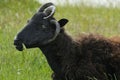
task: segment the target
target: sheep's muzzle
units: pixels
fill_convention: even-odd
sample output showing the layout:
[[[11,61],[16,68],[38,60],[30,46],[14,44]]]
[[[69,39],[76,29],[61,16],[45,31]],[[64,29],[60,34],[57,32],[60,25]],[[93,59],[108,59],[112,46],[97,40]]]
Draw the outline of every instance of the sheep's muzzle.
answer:
[[[15,39],[14,42],[14,44],[17,50],[22,51],[23,51],[23,45],[22,41]]]

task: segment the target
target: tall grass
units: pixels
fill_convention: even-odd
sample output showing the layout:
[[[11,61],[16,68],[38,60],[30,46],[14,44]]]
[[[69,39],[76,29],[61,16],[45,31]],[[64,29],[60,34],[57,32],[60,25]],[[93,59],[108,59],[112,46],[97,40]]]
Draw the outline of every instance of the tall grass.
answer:
[[[35,49],[25,50],[22,52],[17,51],[14,47],[13,43],[14,37],[19,30],[25,25],[27,20],[35,13],[40,5],[40,4],[33,0],[19,0],[21,1],[15,0],[0,0],[0,80],[51,80],[50,77],[51,71],[44,56],[40,50],[39,49]],[[102,8],[104,7],[98,8],[92,8],[83,6],[79,6],[73,7],[68,5],[63,7],[57,6],[57,10],[55,16],[57,19],[58,20],[62,18],[65,18],[69,19],[69,23],[65,27],[67,31],[68,32],[73,36],[77,35],[82,32],[86,32],[88,33],[90,32],[95,33],[99,33],[106,36],[119,35],[120,35],[120,22],[119,24],[120,18],[120,14],[119,16],[120,10],[116,8],[110,8],[112,9],[106,8]]]
[[[0,2],[0,80],[50,80],[50,74],[51,72],[44,57],[38,49],[30,50],[26,51],[26,50],[22,52],[16,51],[16,50],[13,45],[14,36],[15,36],[19,29],[21,29],[26,23],[27,19],[29,19],[36,11],[37,7],[41,6],[37,3],[38,2],[27,0],[23,0],[19,1],[15,0],[6,0],[2,1],[2,0]]]

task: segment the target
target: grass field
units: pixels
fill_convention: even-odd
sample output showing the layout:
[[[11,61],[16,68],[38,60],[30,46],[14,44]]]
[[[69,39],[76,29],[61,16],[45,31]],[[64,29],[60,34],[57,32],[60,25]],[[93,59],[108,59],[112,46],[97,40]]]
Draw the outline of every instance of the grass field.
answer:
[[[32,15],[36,12],[40,5],[40,4],[33,0],[19,0],[21,1],[15,0],[0,0],[0,80],[51,80],[50,75],[52,71],[50,69],[44,56],[40,50],[39,49],[35,49],[25,50],[22,52],[17,51],[14,47],[13,43],[14,37],[21,28],[26,24],[27,20],[31,18]],[[93,8],[82,6],[80,6],[72,7],[68,5],[63,7],[57,6],[57,8],[55,16],[57,20],[62,19],[60,18],[65,18],[69,19],[69,23],[66,26],[67,33],[68,32],[73,36],[77,35],[82,32],[91,33],[99,33],[107,37],[109,37],[115,35],[120,35],[120,9],[114,8],[102,8],[104,7],[98,8]]]

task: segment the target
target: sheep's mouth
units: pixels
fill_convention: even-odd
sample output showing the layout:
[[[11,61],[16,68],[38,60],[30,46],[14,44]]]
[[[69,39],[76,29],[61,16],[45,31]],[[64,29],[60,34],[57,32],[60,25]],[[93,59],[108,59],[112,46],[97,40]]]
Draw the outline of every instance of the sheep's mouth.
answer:
[[[39,43],[33,43],[31,44],[25,43],[19,40],[15,40],[14,43],[15,46],[17,50],[22,51],[24,50],[24,46],[23,48],[24,45],[27,49],[31,48],[35,48],[37,46],[35,45]]]
[[[14,42],[14,44],[17,50],[19,51],[23,51],[24,49],[23,45],[24,46],[27,48],[31,48],[30,45],[22,43],[23,42]]]
[[[14,44],[17,50],[22,51],[23,51],[23,44],[20,40],[16,40],[15,39]]]

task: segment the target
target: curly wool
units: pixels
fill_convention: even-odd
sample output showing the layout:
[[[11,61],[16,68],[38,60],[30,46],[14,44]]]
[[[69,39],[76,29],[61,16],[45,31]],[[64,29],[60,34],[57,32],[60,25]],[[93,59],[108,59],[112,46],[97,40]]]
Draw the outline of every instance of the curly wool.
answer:
[[[116,75],[116,78],[119,80],[120,78],[120,68],[119,70],[120,64],[120,42],[118,42],[119,40],[115,41],[115,40],[105,38],[99,35],[94,35],[92,34],[79,36],[76,40],[73,39],[65,33],[63,32],[62,31],[54,41],[50,43],[45,46],[40,47],[40,48],[43,52],[45,55],[50,66],[54,73],[52,74],[53,80],[88,80],[91,78],[96,78],[97,80],[101,80],[114,79],[114,75]]]

